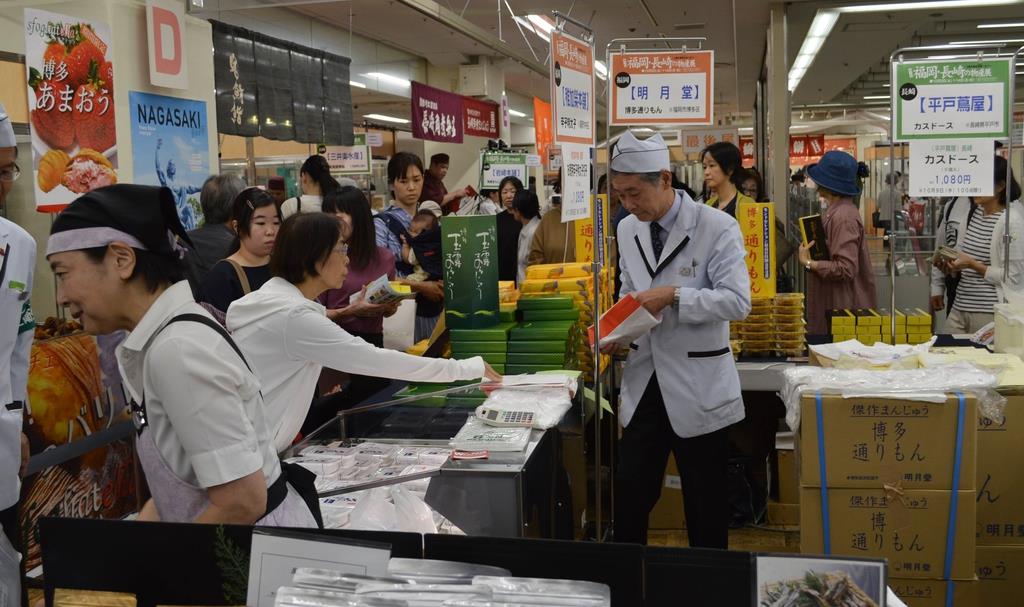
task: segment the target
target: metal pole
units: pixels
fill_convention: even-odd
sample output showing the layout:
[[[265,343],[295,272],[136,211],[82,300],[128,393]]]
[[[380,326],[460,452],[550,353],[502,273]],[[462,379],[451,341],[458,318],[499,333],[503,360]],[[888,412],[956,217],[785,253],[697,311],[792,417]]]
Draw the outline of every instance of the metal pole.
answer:
[[[896,345],[896,321],[897,317],[895,276],[896,272],[896,253],[895,234],[897,211],[897,206],[895,198],[896,190],[895,179],[888,179],[889,183],[889,194],[893,202],[891,212],[889,233],[883,236],[883,244],[888,241],[889,247],[890,300],[891,330],[890,339],[893,345]],[[890,75],[891,83],[890,88],[891,118],[889,122],[889,175],[895,175],[895,144],[894,140],[895,126],[897,120],[896,103],[898,96],[898,82],[896,76],[896,66],[893,62],[893,58],[899,51],[890,55]]]
[[[1008,120],[1007,159],[1006,179],[1004,189],[1004,195],[1006,199],[1006,206],[1004,222],[1005,227],[1003,239],[1004,243],[1003,274],[1002,278],[1003,294],[1003,301],[1007,302],[1006,291],[1007,283],[1009,278],[1010,246],[1013,236],[1010,229],[1010,218],[1012,202],[1010,196],[1012,177],[1013,137],[1012,133],[1013,125],[1012,114],[1015,101],[1015,80],[1017,60],[1017,56],[1024,52],[1024,47],[1020,47],[1013,55],[1010,60],[1009,79],[1009,97],[1008,106],[1006,111]],[[1024,235],[1017,235],[1018,238],[1024,237]]]

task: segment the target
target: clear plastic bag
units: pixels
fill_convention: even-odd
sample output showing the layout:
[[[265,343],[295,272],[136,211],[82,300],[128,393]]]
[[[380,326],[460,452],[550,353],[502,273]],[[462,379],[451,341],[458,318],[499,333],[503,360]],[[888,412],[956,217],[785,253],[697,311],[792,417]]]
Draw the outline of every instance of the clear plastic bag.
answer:
[[[563,387],[519,387],[517,388],[501,388],[493,390],[481,407],[501,411],[528,411],[534,414],[533,428],[547,430],[557,425],[572,406],[571,396],[568,389]]]
[[[473,579],[473,586],[485,586],[492,589],[496,601],[526,605],[536,605],[594,607],[610,607],[611,603],[610,589],[607,585],[594,582],[550,579],[484,576],[478,576]]]
[[[372,577],[331,570],[312,568],[296,568],[293,574],[293,585],[304,588],[318,589],[342,592],[354,593],[361,584],[395,584],[406,583],[402,580],[397,578]]]
[[[787,408],[786,422],[794,432],[800,427],[800,401],[803,395],[818,393],[843,396],[847,398],[868,397],[886,397],[934,403],[945,402],[948,394],[959,392],[972,395],[977,399],[979,414],[998,423],[1002,422],[1006,399],[997,393],[998,378],[990,372],[968,363],[955,363],[943,366],[906,370],[877,370],[794,367],[783,371],[784,381],[780,396]]]
[[[372,597],[363,597],[351,593],[288,586],[278,589],[275,600],[275,607],[407,607],[408,603],[404,601],[388,600]]]
[[[388,575],[417,583],[452,584],[471,584],[476,576],[494,576],[499,577],[511,575],[509,571],[499,567],[443,560],[421,559],[391,558],[388,567]]]
[[[415,495],[408,489],[400,485],[394,485],[390,489],[395,511],[397,531],[411,532],[427,534],[436,534],[437,530],[430,507],[421,499]]]
[[[394,504],[389,501],[389,491],[385,488],[375,488],[362,498],[352,511],[349,518],[349,528],[363,530],[395,531],[397,527],[397,516]]]
[[[362,597],[402,601],[410,607],[442,607],[446,601],[465,599],[490,600],[493,593],[490,588],[479,586],[443,584],[366,584],[359,587],[356,594]]]

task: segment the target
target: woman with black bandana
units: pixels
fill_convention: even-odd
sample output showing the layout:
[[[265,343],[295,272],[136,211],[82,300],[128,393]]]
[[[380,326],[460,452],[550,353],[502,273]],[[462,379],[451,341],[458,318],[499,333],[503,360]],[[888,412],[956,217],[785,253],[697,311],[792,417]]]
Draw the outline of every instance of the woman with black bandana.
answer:
[[[189,241],[177,215],[172,193],[166,188],[122,184],[97,189],[77,199],[54,220],[46,254],[57,280],[58,302],[93,335],[122,330],[130,331],[116,353],[125,388],[130,396],[137,432],[137,451],[152,497],[141,510],[138,520],[303,527],[317,526],[315,493],[303,500],[295,486],[309,487],[309,479],[283,474],[266,424],[260,385],[226,331],[194,299],[184,276],[180,240]]]

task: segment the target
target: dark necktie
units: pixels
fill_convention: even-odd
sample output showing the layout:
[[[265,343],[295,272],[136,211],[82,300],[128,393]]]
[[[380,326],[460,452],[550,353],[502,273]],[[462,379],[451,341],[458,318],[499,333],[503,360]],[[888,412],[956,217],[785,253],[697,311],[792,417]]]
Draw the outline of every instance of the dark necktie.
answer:
[[[650,223],[652,245],[656,260],[659,260],[664,246],[661,235],[662,229],[659,223],[655,222]]]

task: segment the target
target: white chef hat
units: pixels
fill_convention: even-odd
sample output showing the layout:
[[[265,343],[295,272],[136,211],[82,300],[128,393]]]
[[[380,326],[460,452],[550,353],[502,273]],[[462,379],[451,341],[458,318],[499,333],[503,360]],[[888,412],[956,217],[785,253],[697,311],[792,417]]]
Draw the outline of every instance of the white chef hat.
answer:
[[[670,169],[670,157],[668,148],[660,134],[656,134],[645,140],[639,140],[631,131],[627,131],[620,137],[611,149],[610,164],[611,170],[620,173],[647,173]]]
[[[17,144],[15,138],[12,122],[3,104],[0,102],[0,148],[11,147],[16,147]]]

